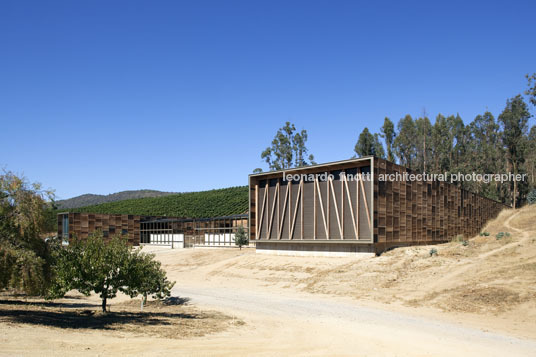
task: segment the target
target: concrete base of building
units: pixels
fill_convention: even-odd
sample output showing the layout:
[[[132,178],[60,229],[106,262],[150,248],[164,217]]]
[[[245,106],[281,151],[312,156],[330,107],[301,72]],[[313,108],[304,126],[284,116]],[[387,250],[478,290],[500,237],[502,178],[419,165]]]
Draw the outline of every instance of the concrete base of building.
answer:
[[[206,250],[213,249],[239,249],[239,247],[235,245],[229,246],[231,245],[221,246],[200,245],[195,245],[194,248],[197,249],[208,249]],[[242,249],[254,249],[254,247],[252,246],[243,246]]]
[[[346,257],[350,256],[362,258],[367,258],[375,256],[373,244],[349,244],[313,243],[304,244],[296,243],[283,243],[261,242],[257,241],[256,246],[256,253],[261,254],[266,254],[292,256],[306,256],[329,257]]]

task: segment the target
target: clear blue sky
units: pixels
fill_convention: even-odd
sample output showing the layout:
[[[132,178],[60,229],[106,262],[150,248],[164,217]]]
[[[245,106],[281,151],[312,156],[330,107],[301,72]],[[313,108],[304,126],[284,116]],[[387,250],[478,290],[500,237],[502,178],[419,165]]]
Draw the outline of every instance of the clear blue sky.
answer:
[[[15,171],[56,190],[60,199],[90,192],[104,194],[122,190],[147,188],[170,191],[191,191],[247,184],[247,175],[256,167],[266,168],[259,155],[270,143],[277,129],[288,120],[309,132],[309,148],[319,163],[350,158],[359,133],[366,126],[377,132],[386,115],[395,121],[408,113],[417,117],[425,107],[430,117],[459,113],[466,123],[487,109],[498,115],[508,99],[526,89],[525,73],[536,72],[535,2],[455,1],[432,2],[284,1],[43,1],[5,0],[0,3],[0,117],[2,133],[0,144],[0,167]]]

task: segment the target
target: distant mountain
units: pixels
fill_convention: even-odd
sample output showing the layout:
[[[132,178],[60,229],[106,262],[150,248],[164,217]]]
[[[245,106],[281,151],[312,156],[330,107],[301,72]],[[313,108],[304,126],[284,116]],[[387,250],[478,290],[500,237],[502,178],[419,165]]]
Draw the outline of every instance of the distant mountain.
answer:
[[[159,197],[177,193],[173,192],[165,192],[154,190],[130,190],[128,191],[123,191],[107,195],[85,194],[68,199],[62,200],[56,202],[59,210],[67,210],[80,207],[91,206],[105,203],[121,201],[130,199],[134,199],[152,197]]]

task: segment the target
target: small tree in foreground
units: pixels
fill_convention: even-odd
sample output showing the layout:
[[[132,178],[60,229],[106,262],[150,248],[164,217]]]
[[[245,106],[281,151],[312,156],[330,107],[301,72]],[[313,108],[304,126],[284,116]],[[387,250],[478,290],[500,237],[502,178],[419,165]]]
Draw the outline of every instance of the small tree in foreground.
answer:
[[[241,251],[242,246],[248,245],[249,244],[249,240],[245,231],[243,227],[241,226],[239,226],[236,233],[235,232],[235,236],[234,240],[236,245],[239,246],[239,247]]]
[[[161,263],[154,259],[154,254],[148,254],[144,253],[139,250],[133,251],[130,257],[127,271],[129,279],[125,292],[132,298],[142,295],[141,306],[142,311],[149,295],[156,299],[163,299],[170,296],[171,290],[175,283],[168,280],[165,272],[161,267]]]
[[[155,261],[153,255],[144,254],[138,250],[134,250],[127,243],[125,239],[118,236],[114,237],[108,242],[103,241],[102,233],[98,232],[83,240],[75,239],[68,247],[57,250],[55,269],[55,283],[48,297],[61,298],[68,290],[75,289],[87,296],[94,292],[99,295],[102,301],[102,311],[106,312],[107,300],[116,297],[118,290],[132,297],[142,294],[145,299],[147,295],[153,294],[156,298],[168,296],[174,283],[169,282],[160,266],[159,262]]]

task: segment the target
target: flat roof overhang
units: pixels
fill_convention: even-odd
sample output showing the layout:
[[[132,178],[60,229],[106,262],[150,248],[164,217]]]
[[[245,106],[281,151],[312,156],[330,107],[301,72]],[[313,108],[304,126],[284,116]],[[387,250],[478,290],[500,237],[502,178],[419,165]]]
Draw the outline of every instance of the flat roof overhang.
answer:
[[[365,165],[354,165],[356,164],[370,162],[372,166],[374,156],[368,156],[364,157],[352,159],[313,165],[305,166],[297,168],[291,168],[283,170],[279,170],[260,173],[252,174],[248,175],[250,179],[263,179],[275,177],[280,177],[284,174],[289,173],[289,174],[298,173],[302,174],[318,172],[323,170],[327,171],[332,170],[343,168],[348,168],[360,166],[367,166]]]
[[[185,222],[196,222],[211,221],[229,219],[247,219],[250,214],[244,213],[246,214],[240,214],[225,216],[214,217],[196,218],[172,218],[174,217],[165,218],[153,219],[145,221],[142,221],[142,223],[167,223],[174,222],[178,223]]]

